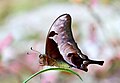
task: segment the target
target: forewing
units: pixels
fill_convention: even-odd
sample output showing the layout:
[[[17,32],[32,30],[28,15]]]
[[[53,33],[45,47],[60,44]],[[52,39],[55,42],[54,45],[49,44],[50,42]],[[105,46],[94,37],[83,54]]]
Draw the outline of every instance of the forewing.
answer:
[[[76,44],[72,34],[71,27],[71,16],[68,14],[64,14],[60,16],[54,21],[54,22],[51,27],[48,33],[47,39],[46,42],[46,54],[52,58],[56,59],[57,60],[64,60],[69,63],[70,63],[71,66],[72,62],[68,61],[69,57],[67,56],[71,53],[75,54],[78,53],[79,50]]]

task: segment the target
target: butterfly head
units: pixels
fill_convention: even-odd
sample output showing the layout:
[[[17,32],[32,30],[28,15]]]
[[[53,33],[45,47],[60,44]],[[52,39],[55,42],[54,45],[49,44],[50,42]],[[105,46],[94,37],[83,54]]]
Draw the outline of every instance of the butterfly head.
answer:
[[[47,65],[46,59],[46,55],[44,54],[40,54],[39,57],[39,62],[40,66],[43,66]]]

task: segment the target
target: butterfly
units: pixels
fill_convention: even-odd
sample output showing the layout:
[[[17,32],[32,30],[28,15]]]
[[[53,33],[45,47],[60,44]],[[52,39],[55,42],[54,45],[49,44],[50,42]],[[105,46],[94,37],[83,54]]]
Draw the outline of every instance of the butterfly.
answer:
[[[47,65],[52,66],[59,66],[60,63],[64,63],[68,65],[67,66],[73,67],[84,71],[87,72],[88,70],[87,66],[90,64],[94,64],[103,65],[104,61],[97,61],[89,59],[89,57],[87,55],[83,54],[81,50],[79,49],[77,44],[74,39],[73,36],[71,28],[71,16],[68,14],[62,14],[64,15],[60,15],[53,23],[49,30],[46,40],[46,45],[45,54],[40,54],[39,57],[39,62],[41,66]]]

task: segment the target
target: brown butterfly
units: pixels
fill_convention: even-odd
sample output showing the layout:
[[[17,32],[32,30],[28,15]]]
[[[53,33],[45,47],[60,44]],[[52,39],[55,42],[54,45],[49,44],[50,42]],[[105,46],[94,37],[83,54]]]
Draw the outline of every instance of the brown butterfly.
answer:
[[[87,72],[88,71],[87,66],[90,64],[94,64],[103,65],[104,61],[100,61],[90,60],[87,55],[83,54],[79,48],[78,48],[77,44],[74,39],[72,34],[71,27],[71,16],[68,14],[64,14],[60,16],[54,21],[54,22],[51,27],[48,33],[46,41],[46,47],[45,51],[46,49],[45,55],[40,54],[39,58],[40,58],[39,62],[41,66],[47,65],[52,66],[59,66],[59,62],[61,62],[65,63],[70,66],[73,67],[80,69]]]

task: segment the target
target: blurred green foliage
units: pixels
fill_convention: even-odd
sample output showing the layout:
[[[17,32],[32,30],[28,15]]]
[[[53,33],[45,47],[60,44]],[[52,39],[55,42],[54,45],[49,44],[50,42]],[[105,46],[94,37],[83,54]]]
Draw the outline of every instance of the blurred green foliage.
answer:
[[[23,11],[28,11],[32,9],[35,9],[33,8],[40,6],[38,7],[53,3],[57,3],[55,4],[60,3],[79,3],[77,4],[82,3],[86,4],[90,3],[90,0],[33,0],[35,1],[31,0],[0,0],[0,23],[4,22],[4,20],[9,14],[18,12]],[[120,1],[118,0],[100,0],[100,2],[108,4],[109,3],[113,4],[115,6],[119,7]]]

